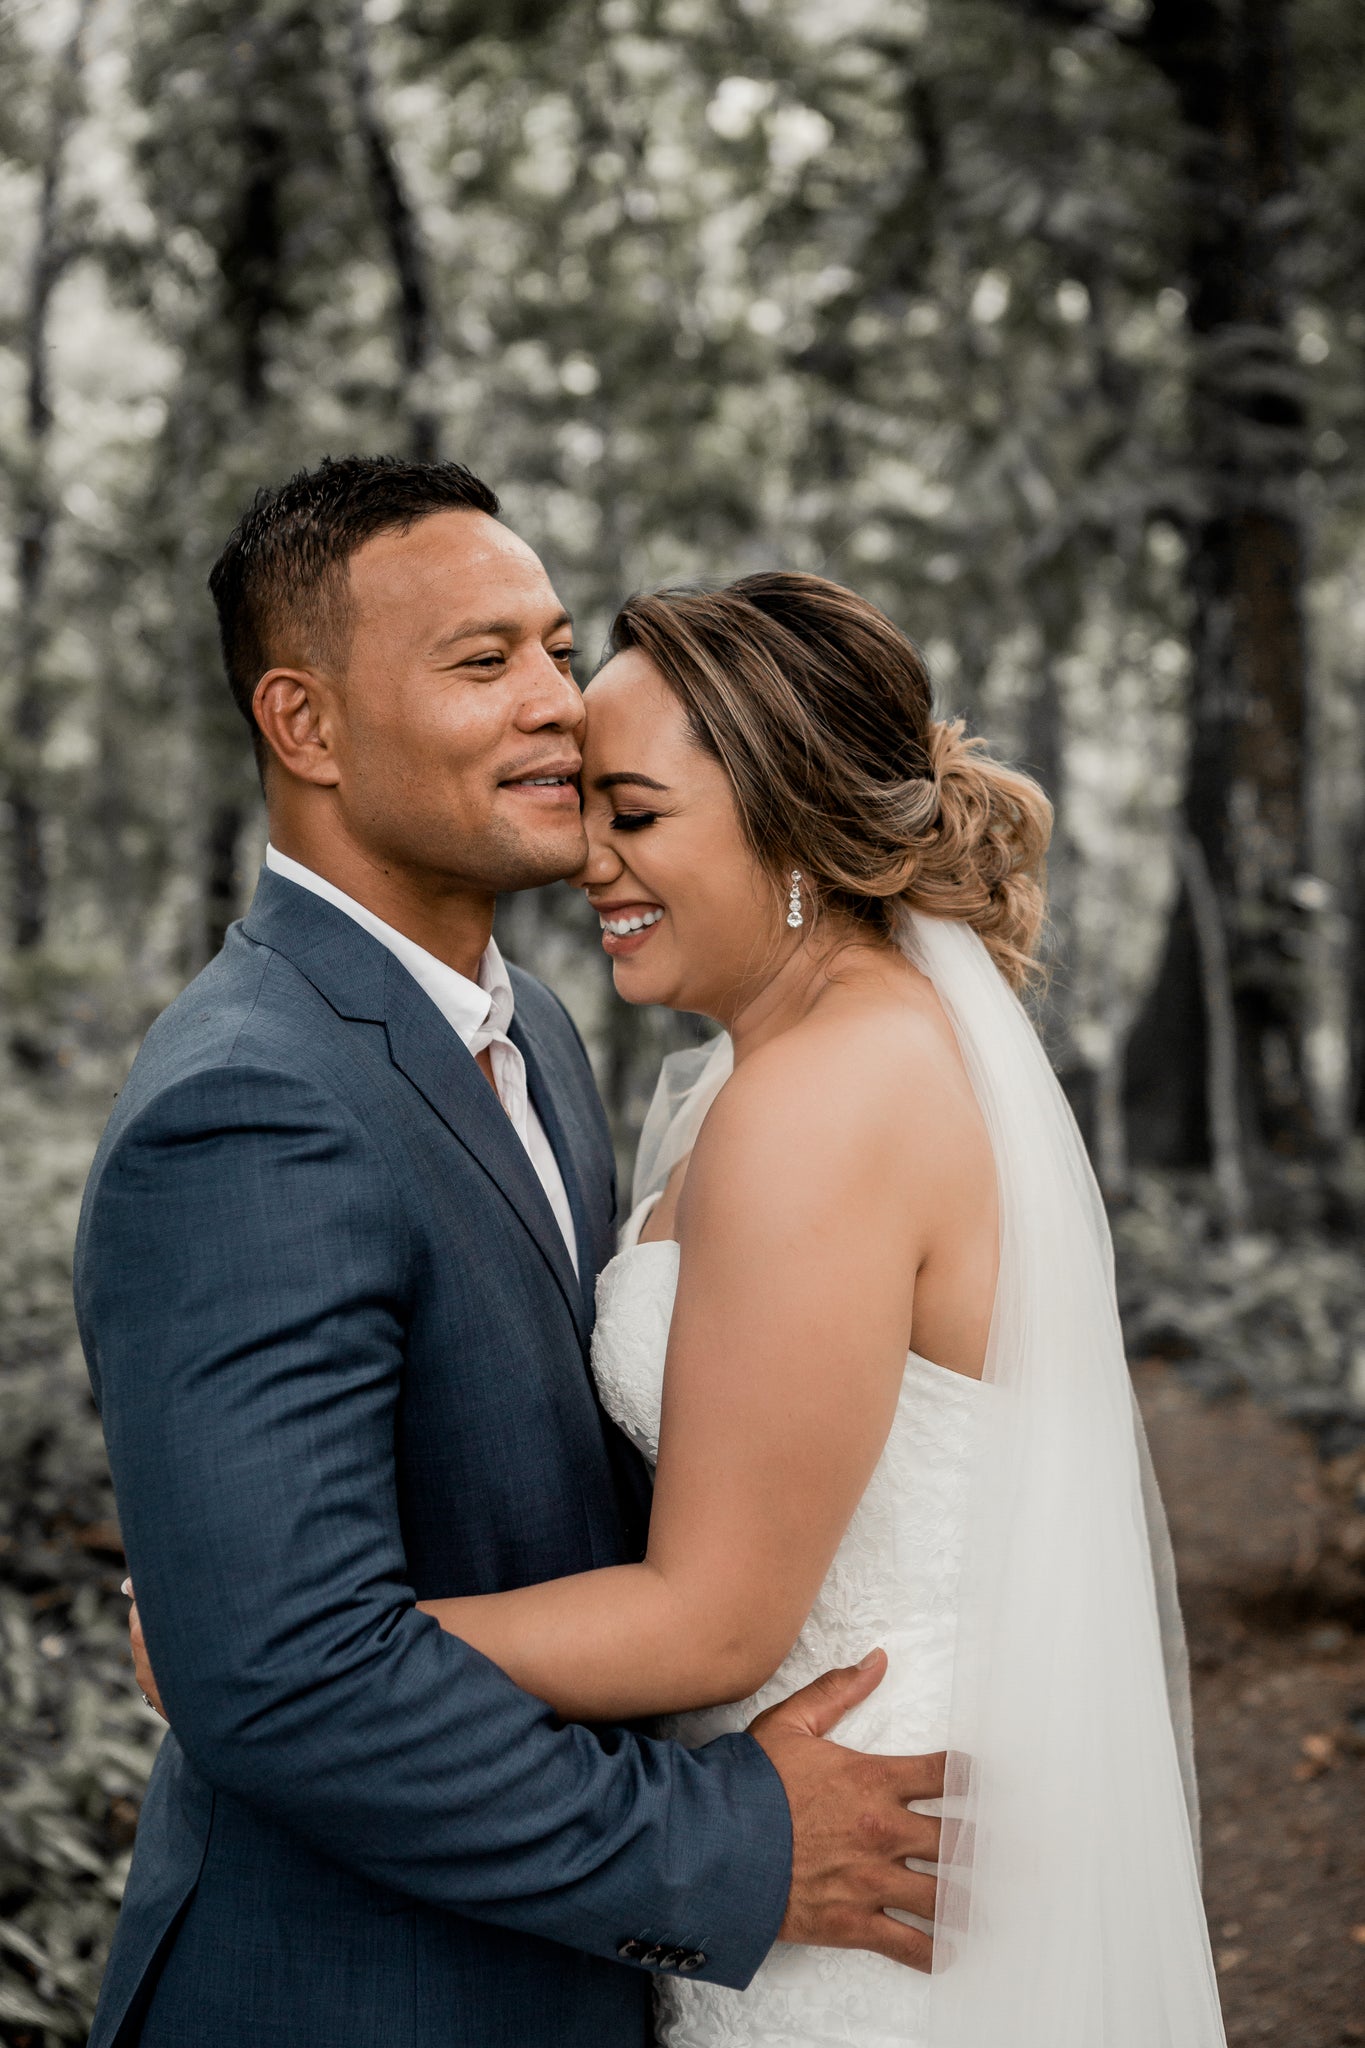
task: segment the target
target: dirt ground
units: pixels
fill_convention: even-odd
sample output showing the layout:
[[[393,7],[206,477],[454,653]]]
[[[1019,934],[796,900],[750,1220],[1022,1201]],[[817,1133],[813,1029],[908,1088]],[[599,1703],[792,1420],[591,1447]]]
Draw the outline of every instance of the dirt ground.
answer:
[[[1176,1368],[1152,1360],[1135,1375],[1172,1526],[1190,1641],[1204,1825],[1205,1890],[1230,2044],[1273,2040],[1281,2048],[1333,2048],[1365,2042],[1365,1451],[1322,1460],[1308,1435],[1240,1395],[1213,1401],[1183,1383]]]

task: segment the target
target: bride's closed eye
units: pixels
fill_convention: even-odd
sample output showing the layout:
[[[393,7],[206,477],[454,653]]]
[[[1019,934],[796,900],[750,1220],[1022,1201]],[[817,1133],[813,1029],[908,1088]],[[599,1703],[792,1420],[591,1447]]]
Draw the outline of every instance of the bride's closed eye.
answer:
[[[627,832],[640,830],[657,822],[658,812],[619,812],[614,814],[611,820],[611,829],[615,831],[623,831]]]

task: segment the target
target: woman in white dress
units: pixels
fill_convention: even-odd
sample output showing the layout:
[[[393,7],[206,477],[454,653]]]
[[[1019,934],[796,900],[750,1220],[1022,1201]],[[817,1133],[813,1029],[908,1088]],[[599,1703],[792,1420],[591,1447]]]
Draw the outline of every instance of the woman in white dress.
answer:
[[[594,1364],[604,1403],[658,1469],[644,1562],[486,1598],[435,1602],[431,1611],[568,1717],[597,1720],[664,1713],[687,1741],[735,1728],[821,1671],[884,1650],[887,1676],[838,1732],[865,1751],[949,1751],[949,1787],[939,1879],[907,1869],[903,1961],[926,1961],[915,1926],[937,1930],[932,1975],[872,1952],[778,1944],[747,1991],[661,1979],[658,2032],[665,2047],[1216,2048],[1223,2035],[1200,1895],[1183,1647],[1164,1526],[1126,1376],[1104,1214],[1073,1122],[1018,1000],[1043,916],[1041,872],[1051,814],[1040,790],[933,715],[927,674],[913,646],[872,605],[821,578],[769,573],[711,592],[668,592],[631,601],[616,621],[612,657],[591,684],[583,782],[590,857],[578,881],[597,910],[621,995],[716,1018],[725,1033],[697,1058],[668,1064],[642,1142],[634,1211],[600,1284]]]
[[[593,1362],[604,1404],[658,1470],[645,1560],[490,1597],[423,1603],[565,1717],[599,1722],[660,1714],[688,1742],[736,1728],[822,1671],[884,1652],[886,1676],[840,1726],[839,1739],[874,1753],[949,1752],[939,1872],[906,1868],[901,1917],[869,1949],[869,1913],[851,1901],[846,1949],[779,1943],[745,1993],[671,1975],[658,1981],[663,2048],[1216,2048],[1224,2040],[1200,1897],[1183,1647],[1162,1517],[1133,1408],[1116,1315],[1107,1226],[1075,1127],[1019,1001],[1043,915],[1041,872],[1051,815],[1041,791],[933,714],[928,678],[914,647],[872,605],[821,578],[768,573],[713,593],[667,592],[628,603],[614,627],[613,655],[589,687],[583,786],[590,855],[578,882],[597,909],[621,996],[714,1017],[724,1032],[698,1055],[668,1062],[642,1140],[634,1209],[600,1284]]]

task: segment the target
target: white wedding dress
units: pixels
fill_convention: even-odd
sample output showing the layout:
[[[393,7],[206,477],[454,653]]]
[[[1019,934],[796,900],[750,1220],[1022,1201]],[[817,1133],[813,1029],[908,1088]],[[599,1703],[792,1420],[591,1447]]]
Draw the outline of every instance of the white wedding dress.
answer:
[[[883,1684],[837,1727],[836,1740],[876,1753],[948,1752],[933,1975],[916,1974],[869,1952],[776,1946],[743,1994],[695,1980],[659,1979],[662,2048],[1149,2048],[1225,2048],[1216,1982],[1202,1906],[1187,1671],[1168,1535],[1132,1395],[1117,1312],[1108,1224],[1081,1138],[1029,1020],[972,929],[915,912],[903,915],[896,940],[933,988],[954,1031],[993,1149],[999,1198],[1001,1265],[983,1379],[975,1382],[910,1354],[889,1438],[792,1655],[753,1700],[675,1718],[670,1730],[693,1745],[747,1724],[757,1710],[880,1644],[890,1657]],[[733,1063],[725,1037],[667,1061],[641,1139],[631,1222],[600,1280],[592,1363],[605,1407],[652,1463],[657,1457],[664,1363],[680,1258],[673,1242],[637,1242],[649,1203],[690,1148]]]
[[[830,1669],[855,1663],[873,1646],[887,1649],[890,1667],[879,1689],[839,1725],[837,1740],[869,1752],[916,1754],[939,1750],[947,1740],[957,1581],[967,1501],[968,1455],[977,1407],[992,1390],[911,1354],[886,1447],[794,1649],[764,1689],[747,1701],[670,1718],[662,1730],[693,1746],[746,1726],[754,1715]],[[661,1979],[657,1987],[657,2028],[661,2048],[824,2048],[920,2048],[930,1980],[869,1952],[810,1948],[778,1943],[745,1993],[695,1980]],[[679,1250],[675,1241],[636,1242],[653,1196],[634,1213],[622,1235],[622,1248],[600,1275],[592,1364],[603,1405],[652,1465],[656,1462],[666,1344],[678,1274]]]

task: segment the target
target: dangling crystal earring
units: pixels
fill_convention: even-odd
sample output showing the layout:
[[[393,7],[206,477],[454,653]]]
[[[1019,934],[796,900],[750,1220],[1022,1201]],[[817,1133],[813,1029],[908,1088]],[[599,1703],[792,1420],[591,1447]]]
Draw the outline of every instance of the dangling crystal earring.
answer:
[[[800,885],[802,878],[800,872],[793,870],[790,876],[791,885],[786,920],[787,926],[794,929],[801,927],[804,923]]]

